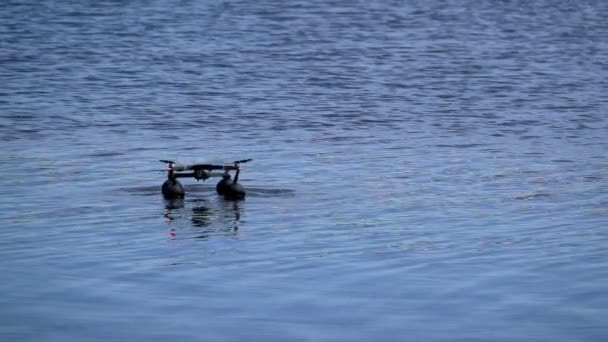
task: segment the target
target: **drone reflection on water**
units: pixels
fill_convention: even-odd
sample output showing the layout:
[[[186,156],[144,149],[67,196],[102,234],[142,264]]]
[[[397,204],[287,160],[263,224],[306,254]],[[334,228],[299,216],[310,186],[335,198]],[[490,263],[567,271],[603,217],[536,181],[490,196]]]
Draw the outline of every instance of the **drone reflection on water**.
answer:
[[[219,199],[217,201],[197,200],[190,202],[186,202],[182,199],[176,199],[172,200],[164,200],[165,206],[163,216],[168,226],[168,237],[172,239],[183,238],[206,238],[221,235],[223,236],[236,234],[239,229],[239,223],[241,218],[242,202],[232,201],[226,201]]]

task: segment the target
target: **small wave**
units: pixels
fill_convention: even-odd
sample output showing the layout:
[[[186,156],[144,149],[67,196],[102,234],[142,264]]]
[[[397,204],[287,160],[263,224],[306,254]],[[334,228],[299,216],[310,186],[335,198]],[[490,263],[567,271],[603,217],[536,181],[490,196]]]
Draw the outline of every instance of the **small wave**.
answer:
[[[551,195],[544,193],[537,193],[535,194],[531,194],[516,196],[515,199],[518,200],[528,200],[532,199],[545,197],[549,197]]]
[[[115,151],[98,151],[88,154],[89,157],[107,157],[120,156],[124,155],[124,153]]]
[[[443,148],[471,148],[483,146],[482,144],[438,144],[440,145],[436,145],[436,147]]]

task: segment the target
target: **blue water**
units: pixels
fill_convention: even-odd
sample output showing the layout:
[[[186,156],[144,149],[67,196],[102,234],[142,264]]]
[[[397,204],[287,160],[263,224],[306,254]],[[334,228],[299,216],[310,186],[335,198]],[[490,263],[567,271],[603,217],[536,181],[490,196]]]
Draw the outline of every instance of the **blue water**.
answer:
[[[0,341],[605,341],[608,337],[608,180],[608,1],[473,1],[55,1],[5,1],[0,12],[0,235]],[[243,168],[242,182],[249,192],[245,202],[227,202],[214,194],[215,181],[183,180],[188,193],[184,203],[165,203],[160,194],[164,166],[157,159],[221,162],[253,157]]]

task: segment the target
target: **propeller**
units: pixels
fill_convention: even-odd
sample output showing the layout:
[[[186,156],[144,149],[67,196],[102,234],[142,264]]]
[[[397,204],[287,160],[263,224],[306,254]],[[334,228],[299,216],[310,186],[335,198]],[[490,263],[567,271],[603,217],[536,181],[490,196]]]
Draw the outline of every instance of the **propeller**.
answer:
[[[251,161],[253,160],[251,159],[242,159],[244,160],[239,160],[234,162],[235,164],[244,163]]]

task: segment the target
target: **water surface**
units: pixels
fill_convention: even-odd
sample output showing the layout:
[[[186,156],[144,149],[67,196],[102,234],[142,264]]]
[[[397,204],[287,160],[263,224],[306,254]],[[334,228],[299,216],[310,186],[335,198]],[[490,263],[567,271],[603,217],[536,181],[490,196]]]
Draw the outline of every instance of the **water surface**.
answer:
[[[467,0],[410,2],[390,1],[171,1],[103,1],[99,2],[9,1],[0,12],[0,136],[3,157],[0,166],[1,271],[0,339],[10,341],[214,341],[370,341],[604,341],[607,337],[608,185],[607,181],[608,5],[602,1],[509,1],[481,3]],[[157,159],[221,162],[252,157],[240,177],[250,193],[245,202],[227,202],[214,195],[214,182],[184,181],[189,195],[182,203],[165,203],[160,194],[164,166]]]

